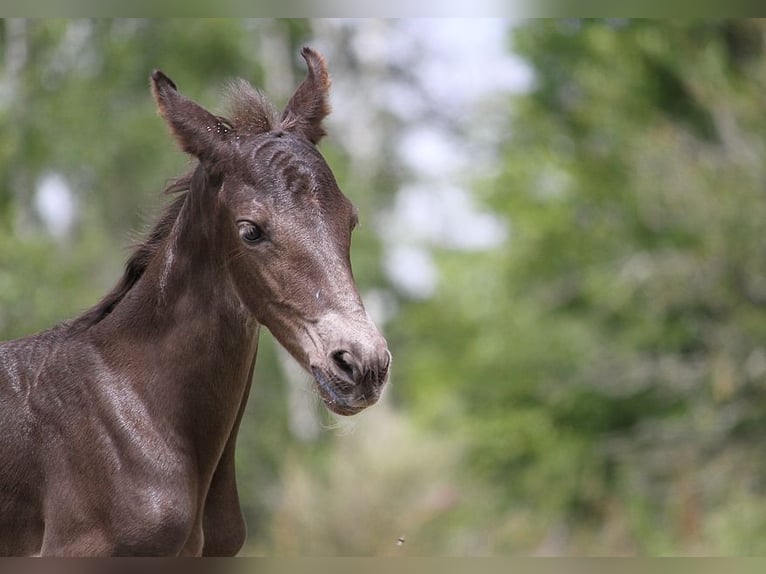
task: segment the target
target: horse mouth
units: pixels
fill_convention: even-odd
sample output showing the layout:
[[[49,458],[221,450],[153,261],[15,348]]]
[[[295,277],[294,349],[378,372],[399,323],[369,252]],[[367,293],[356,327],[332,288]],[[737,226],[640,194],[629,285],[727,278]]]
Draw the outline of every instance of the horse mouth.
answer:
[[[373,397],[360,396],[355,391],[355,385],[340,379],[336,376],[317,367],[312,367],[311,371],[316,382],[320,397],[327,408],[334,413],[343,416],[350,416],[358,413],[377,402],[377,394]]]

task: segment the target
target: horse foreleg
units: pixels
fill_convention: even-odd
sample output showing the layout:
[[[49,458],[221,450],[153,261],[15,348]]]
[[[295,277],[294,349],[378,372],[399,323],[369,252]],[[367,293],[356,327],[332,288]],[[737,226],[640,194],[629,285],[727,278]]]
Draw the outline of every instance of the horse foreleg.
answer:
[[[235,451],[238,432],[250,390],[254,363],[254,358],[247,385],[244,392],[236,420],[212,479],[204,505],[203,524],[204,539],[203,556],[235,556],[244,545],[247,535],[246,524],[242,512],[236,483],[235,460]]]
[[[241,509],[236,485],[233,452],[233,445],[231,449],[227,448],[213,478],[204,508],[203,523],[204,539],[203,556],[233,556],[237,554],[245,543],[247,533],[245,521]]]

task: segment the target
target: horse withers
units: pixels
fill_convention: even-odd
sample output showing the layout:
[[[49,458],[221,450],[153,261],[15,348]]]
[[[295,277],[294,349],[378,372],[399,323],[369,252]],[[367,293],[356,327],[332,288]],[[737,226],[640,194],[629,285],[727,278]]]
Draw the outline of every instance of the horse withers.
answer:
[[[376,402],[386,381],[391,358],[385,340],[365,310],[352,276],[349,249],[357,215],[316,146],[322,136],[330,82],[323,56],[309,48],[301,50],[309,72],[280,115],[260,92],[241,79],[229,86],[230,115],[217,116],[180,94],[172,81],[158,70],[150,78],[158,109],[181,148],[198,160],[192,172],[168,186],[174,197],[150,234],[131,255],[119,283],[97,305],[78,317],[39,334],[0,344],[0,555],[234,555],[241,549],[246,535],[236,487],[234,457],[237,434],[251,384],[260,326],[264,325],[313,377],[320,397],[332,412],[351,416]]]

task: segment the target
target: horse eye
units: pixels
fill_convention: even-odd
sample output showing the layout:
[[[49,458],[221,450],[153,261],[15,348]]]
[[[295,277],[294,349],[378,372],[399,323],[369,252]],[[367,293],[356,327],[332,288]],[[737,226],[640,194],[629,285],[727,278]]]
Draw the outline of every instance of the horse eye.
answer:
[[[239,233],[240,237],[246,244],[252,245],[261,241],[264,237],[262,229],[257,225],[248,221],[238,222]]]

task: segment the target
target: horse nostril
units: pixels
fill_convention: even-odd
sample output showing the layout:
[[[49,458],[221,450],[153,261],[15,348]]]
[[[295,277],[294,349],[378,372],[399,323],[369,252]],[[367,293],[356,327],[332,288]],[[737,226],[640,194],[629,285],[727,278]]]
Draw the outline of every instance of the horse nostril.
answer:
[[[358,377],[359,371],[354,358],[350,352],[343,350],[332,352],[331,357],[336,367],[350,379],[355,382]]]

